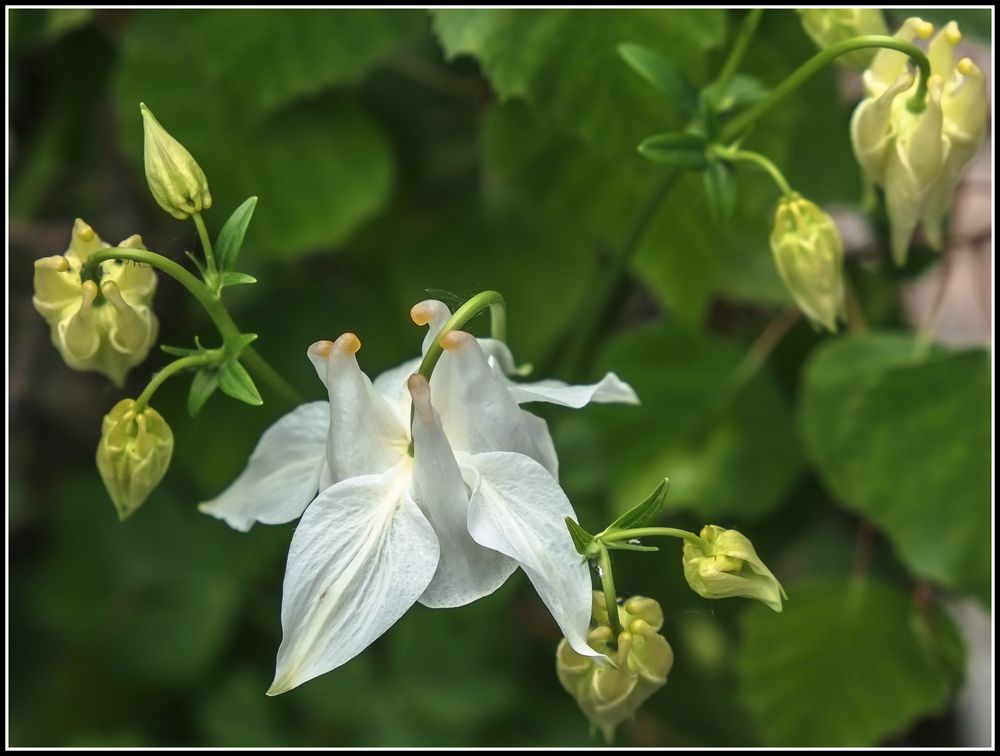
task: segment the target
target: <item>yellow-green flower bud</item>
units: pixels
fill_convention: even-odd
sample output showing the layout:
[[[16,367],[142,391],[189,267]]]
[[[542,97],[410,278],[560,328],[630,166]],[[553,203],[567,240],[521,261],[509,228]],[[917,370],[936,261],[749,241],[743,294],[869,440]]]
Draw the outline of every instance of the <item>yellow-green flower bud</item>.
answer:
[[[928,242],[938,249],[942,240],[941,226],[963,169],[977,152],[984,139],[988,106],[984,75],[967,57],[955,63],[953,50],[962,38],[956,22],[949,22],[930,42],[927,53],[931,66],[926,107],[916,114],[906,106],[916,92],[917,81],[908,69],[908,56],[895,50],[880,49],[863,75],[867,96],[854,111],[851,123],[852,146],[866,180],[884,189],[891,230],[892,256],[899,266],[905,263],[910,239],[917,225],[921,224]],[[906,41],[931,38],[934,26],[914,16],[906,21],[895,36]]]
[[[784,590],[776,578],[757,555],[750,541],[738,531],[725,529],[714,525],[706,525],[699,534],[703,544],[685,541],[683,549],[683,568],[685,577],[690,587],[703,598],[717,599],[735,597],[744,597],[760,600],[776,612],[782,611],[782,599],[788,600]]]
[[[607,741],[611,742],[615,730],[620,723],[632,717],[645,700],[666,683],[673,661],[673,652],[668,642],[659,632],[663,622],[662,610],[654,600],[636,595],[617,608],[623,629],[616,639],[608,621],[607,605],[603,593],[595,591],[593,609],[595,627],[588,636],[588,645],[610,658],[612,665],[576,653],[564,638],[559,644],[556,656],[557,675],[563,687],[575,700],[594,728],[599,728]]]
[[[156,339],[159,323],[150,308],[157,280],[152,267],[125,261],[105,261],[93,274],[97,280],[84,279],[84,267],[91,254],[109,247],[84,221],[77,219],[74,225],[70,245],[64,254],[35,260],[33,305],[50,326],[52,341],[68,365],[76,370],[101,372],[118,385],[122,385],[128,370],[144,360]],[[141,237],[133,235],[117,246],[143,250]]]
[[[799,308],[813,322],[832,332],[837,331],[837,318],[844,312],[843,242],[832,217],[812,202],[796,195],[791,198],[783,198],[778,206],[770,239],[770,244],[778,272]]]
[[[812,40],[822,49],[847,39],[863,35],[884,35],[889,33],[881,10],[873,8],[811,8],[798,10],[803,27]],[[843,56],[837,59],[859,69],[863,69],[870,63],[874,55],[874,50],[862,49]]]
[[[120,520],[125,520],[137,510],[162,479],[168,469],[174,445],[172,431],[161,415],[148,406],[137,411],[135,399],[123,399],[103,418],[102,433],[96,456],[98,470],[117,511]]]
[[[144,127],[144,162],[147,181],[154,199],[168,213],[178,219],[185,219],[200,211],[211,207],[212,201],[205,174],[187,149],[176,140],[164,129],[145,105],[140,103]]]

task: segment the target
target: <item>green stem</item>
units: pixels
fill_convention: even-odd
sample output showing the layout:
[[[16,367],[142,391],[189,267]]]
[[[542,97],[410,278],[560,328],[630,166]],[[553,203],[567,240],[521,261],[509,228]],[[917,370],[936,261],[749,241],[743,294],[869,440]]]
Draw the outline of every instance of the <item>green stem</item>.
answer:
[[[425,354],[417,371],[429,381],[435,366],[443,353],[442,340],[450,332],[461,328],[482,311],[488,307],[491,314],[491,334],[494,339],[506,341],[506,313],[504,297],[497,291],[484,291],[472,297],[459,308],[445,323]]]
[[[610,623],[613,633],[615,641],[623,630],[618,611],[617,599],[613,576],[610,553],[607,547],[601,542],[599,558],[599,571]]]
[[[180,371],[209,364],[221,363],[224,358],[224,350],[219,349],[184,357],[170,363],[155,374],[135,402],[135,411],[140,412],[146,407],[156,390],[169,378]]]
[[[919,68],[919,80],[916,92],[906,105],[911,112],[919,113],[926,107],[927,85],[931,71],[929,61],[923,51],[914,44],[884,35],[865,35],[841,41],[821,50],[792,73],[765,98],[741,113],[725,125],[719,136],[719,142],[728,143],[740,136],[763,115],[836,58],[860,49],[883,48],[899,51],[909,56]]]
[[[195,212],[192,217],[197,228],[200,239],[202,244],[206,259],[208,271],[211,273],[216,273],[216,267],[214,257],[214,252],[210,238],[200,212]]]
[[[151,251],[131,248],[114,247],[97,251],[87,259],[82,274],[84,278],[93,276],[93,269],[108,260],[129,260],[149,265],[169,275],[176,280],[200,303],[214,323],[224,341],[240,336],[241,332],[220,300],[215,298],[204,284],[182,266],[162,255]],[[241,353],[248,366],[280,396],[291,404],[301,403],[301,396],[249,345]]]
[[[601,541],[609,543],[629,540],[635,538],[664,536],[681,538],[697,545],[707,551],[711,550],[709,544],[694,533],[680,529],[664,527],[651,527],[649,528],[642,528],[619,530],[600,534],[596,537]]]
[[[795,194],[781,172],[774,163],[758,152],[721,147],[716,147],[712,152],[722,159],[732,162],[743,162],[755,164],[768,173],[786,199],[793,199]]]
[[[749,44],[756,30],[763,12],[763,9],[752,9],[743,19],[740,29],[722,69],[710,88],[712,100],[717,101],[737,71]]]

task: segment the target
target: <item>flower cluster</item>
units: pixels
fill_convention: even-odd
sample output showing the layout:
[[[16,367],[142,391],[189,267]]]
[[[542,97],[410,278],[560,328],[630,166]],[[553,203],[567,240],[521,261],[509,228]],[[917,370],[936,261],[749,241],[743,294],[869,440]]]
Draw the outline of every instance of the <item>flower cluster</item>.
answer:
[[[283,636],[270,695],[282,693],[349,661],[382,634],[417,601],[429,607],[459,607],[494,592],[519,566],[525,571],[573,649],[584,657],[600,654],[586,644],[592,601],[588,566],[580,562],[563,521],[576,515],[557,481],[557,458],[545,421],[519,408],[523,402],[544,401],[575,408],[593,402],[638,402],[632,389],[612,374],[591,386],[570,386],[558,381],[513,382],[514,359],[502,341],[475,338],[461,330],[439,333],[451,314],[443,303],[431,300],[416,305],[410,313],[416,324],[429,326],[422,352],[439,343],[444,351],[429,380],[417,371],[422,358],[411,360],[369,381],[355,358],[362,344],[353,333],[311,345],[307,353],[329,394],[329,401],[304,404],[282,418],[263,435],[244,472],[226,491],[200,508],[242,531],[256,523],[283,523],[302,516],[289,549],[281,613]]]
[[[588,635],[590,645],[611,660],[611,664],[577,653],[565,640],[561,641],[556,654],[557,675],[563,687],[576,701],[594,728],[600,728],[607,741],[611,742],[615,730],[620,723],[632,717],[645,700],[665,684],[673,662],[673,652],[668,642],[659,632],[663,624],[663,611],[654,599],[637,596],[631,597],[617,610],[623,629],[616,637],[609,619],[607,603],[603,593],[595,591],[593,595],[593,615],[595,627]]]
[[[962,38],[956,23],[951,21],[930,41],[927,54],[931,69],[926,106],[917,113],[909,106],[918,85],[907,66],[908,56],[892,49],[880,49],[864,74],[866,96],[852,115],[851,134],[854,151],[867,180],[884,189],[891,227],[891,244],[894,261],[901,266],[905,262],[910,238],[919,223],[929,243],[938,249],[941,244],[942,224],[961,173],[984,140],[988,104],[983,73],[968,57],[955,62],[954,48]],[[918,37],[928,39],[933,33],[933,25],[913,16],[906,20],[895,36],[908,42]]]
[[[107,376],[117,385],[122,386],[127,371],[144,360],[157,336],[158,322],[150,306],[157,283],[156,273],[149,267],[118,261],[102,266],[99,280],[85,279],[83,270],[89,256],[109,247],[84,220],[76,219],[70,245],[64,254],[41,258],[35,261],[33,305],[49,324],[53,343],[69,366],[78,370],[99,372]],[[120,243],[119,247],[144,249],[141,237],[134,235]]]

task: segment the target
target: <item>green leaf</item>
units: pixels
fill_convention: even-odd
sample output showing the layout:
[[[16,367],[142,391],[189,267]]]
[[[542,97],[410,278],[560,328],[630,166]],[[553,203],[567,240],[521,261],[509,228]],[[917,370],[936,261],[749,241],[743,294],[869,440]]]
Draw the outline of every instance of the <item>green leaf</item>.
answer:
[[[704,186],[712,219],[718,229],[724,229],[731,222],[737,199],[736,180],[733,168],[722,161],[712,160],[703,173]]]
[[[239,272],[231,271],[226,271],[220,275],[220,286],[223,288],[228,286],[252,284],[257,283],[257,279],[251,275]]]
[[[704,137],[700,135],[682,132],[674,132],[655,135],[647,138],[639,144],[638,151],[645,157],[656,162],[691,169],[704,169],[708,163],[706,152],[707,143]]]
[[[189,348],[185,348],[167,345],[160,345],[160,349],[164,352],[171,355],[181,357],[197,354],[204,350],[199,348],[193,349]]]
[[[214,369],[203,369],[196,372],[192,381],[188,397],[187,408],[189,416],[193,418],[197,416],[208,399],[219,386],[219,380],[218,371]]]
[[[734,393],[732,379],[744,358],[744,349],[688,331],[670,322],[635,329],[612,342],[599,361],[599,370],[612,370],[634,387],[641,401],[641,408],[594,406],[589,412],[601,425],[605,453],[615,473],[612,480],[616,511],[624,511],[669,475],[671,493],[665,503],[666,511],[691,510],[707,523],[738,517],[744,523],[763,516],[779,505],[795,483],[802,465],[795,428],[776,385],[765,368]]]
[[[694,86],[681,69],[670,59],[656,51],[640,45],[629,43],[622,43],[617,48],[620,57],[640,76],[662,93],[686,118],[690,118],[697,110],[697,94]]]
[[[715,109],[721,113],[735,110],[745,107],[762,99],[770,92],[765,85],[756,77],[744,74],[735,74],[724,90],[715,100]]]
[[[608,157],[627,158],[642,137],[668,126],[680,128],[683,124],[670,103],[619,61],[617,47],[624,41],[661,51],[679,69],[696,81],[704,76],[706,53],[724,42],[725,14],[717,9],[635,9],[624,12],[590,9],[558,9],[442,9],[433,11],[434,27],[449,60],[464,54],[474,56],[502,101],[520,96],[565,132],[575,135]]]
[[[991,524],[990,359],[987,351],[933,352],[923,363],[915,360],[912,334],[882,332],[830,341],[817,351],[806,368],[799,421],[809,454],[818,466],[824,481],[841,503],[872,521],[883,531],[911,572],[953,589],[974,594],[988,606],[991,587]]]
[[[242,333],[227,340],[226,347],[227,354],[232,357],[237,357],[247,346],[258,338],[258,334],[246,333]]]
[[[832,579],[792,585],[784,613],[776,614],[760,607],[750,607],[743,619],[744,642],[739,652],[738,664],[742,679],[741,692],[745,705],[752,713],[765,744],[777,747],[862,747],[879,745],[890,736],[901,734],[921,717],[942,711],[956,688],[954,668],[947,660],[958,642],[956,632],[946,616],[932,607],[924,616],[905,595],[870,578],[858,584]]]
[[[593,558],[590,547],[595,541],[594,536],[590,534],[584,529],[574,520],[570,517],[566,517],[565,522],[576,549],[579,554],[588,558]]]
[[[254,213],[254,243],[261,257],[283,258],[338,246],[384,207],[391,194],[395,176],[394,160],[384,129],[348,91],[328,91],[331,86],[353,82],[384,55],[421,32],[427,19],[421,12],[357,10],[228,10],[144,11],[132,18],[120,47],[115,92],[125,154],[132,159],[136,177],[142,177],[142,131],[137,102],[147,100],[165,127],[190,151],[206,173],[215,205],[233,208],[251,192],[261,197],[261,208]]]
[[[247,227],[252,217],[257,201],[257,196],[251,196],[235,209],[224,225],[218,236],[215,247],[215,255],[218,268],[224,274],[232,270],[242,246]],[[248,281],[237,281],[237,283],[248,283]]]
[[[669,479],[664,478],[652,493],[643,501],[619,517],[609,525],[608,530],[623,530],[642,527],[654,521],[662,511],[669,484]]]
[[[218,378],[219,388],[228,395],[238,400],[254,406],[262,406],[263,402],[251,377],[242,365],[235,359],[231,359],[223,364],[218,371]]]

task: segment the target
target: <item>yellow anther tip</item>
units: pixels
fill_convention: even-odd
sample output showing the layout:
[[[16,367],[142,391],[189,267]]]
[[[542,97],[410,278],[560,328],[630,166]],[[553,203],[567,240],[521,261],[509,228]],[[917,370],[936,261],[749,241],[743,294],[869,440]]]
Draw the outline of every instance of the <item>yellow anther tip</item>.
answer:
[[[933,35],[934,27],[932,23],[920,19],[916,19],[915,24],[915,33],[922,39],[927,40]]]
[[[970,58],[966,57],[961,59],[957,64],[956,67],[959,73],[964,76],[969,76],[975,73],[978,68],[974,62]]]
[[[334,345],[330,340],[322,340],[313,344],[310,348],[310,352],[322,358],[328,357]]]
[[[343,333],[334,343],[333,347],[341,351],[352,354],[356,354],[361,349],[361,343],[359,338],[351,332]]]
[[[956,45],[962,40],[962,35],[959,29],[958,24],[954,21],[950,21],[946,26],[944,30],[945,38],[951,45]]]
[[[612,632],[611,628],[605,625],[602,625],[589,632],[587,638],[589,643],[596,643],[608,641],[612,636]]]
[[[444,336],[441,340],[441,345],[443,349],[450,351],[456,350],[467,344],[472,337],[468,333],[461,331],[451,331]]]
[[[411,308],[410,313],[411,320],[418,326],[423,326],[428,324],[431,320],[433,316],[433,307],[427,300],[416,304]]]

